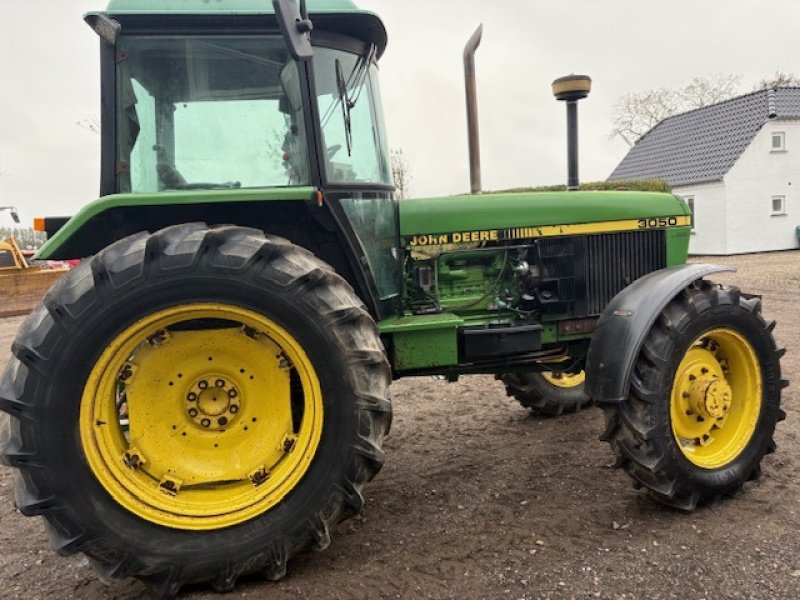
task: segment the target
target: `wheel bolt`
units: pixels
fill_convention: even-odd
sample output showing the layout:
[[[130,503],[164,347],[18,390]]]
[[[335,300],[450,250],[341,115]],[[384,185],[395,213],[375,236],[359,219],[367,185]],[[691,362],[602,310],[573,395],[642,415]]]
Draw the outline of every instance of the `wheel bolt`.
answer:
[[[205,390],[208,386],[208,382],[204,380],[201,380],[198,384],[198,386],[200,389]]]
[[[223,388],[225,385],[225,381],[221,379],[217,379],[215,385],[219,388]]]
[[[196,409],[193,408],[188,411],[189,415],[193,418],[197,416],[198,412]]]
[[[234,398],[238,395],[236,390],[235,389],[231,389],[228,394],[230,398]]]
[[[188,394],[187,399],[189,402],[193,402],[196,401],[197,397],[197,395],[193,392],[192,392]]]
[[[237,413],[239,409],[238,405],[232,404],[229,408],[230,413],[235,414]]]
[[[205,418],[206,419],[202,419],[201,424],[202,426],[207,428],[210,427],[211,423],[211,422],[209,419]]]

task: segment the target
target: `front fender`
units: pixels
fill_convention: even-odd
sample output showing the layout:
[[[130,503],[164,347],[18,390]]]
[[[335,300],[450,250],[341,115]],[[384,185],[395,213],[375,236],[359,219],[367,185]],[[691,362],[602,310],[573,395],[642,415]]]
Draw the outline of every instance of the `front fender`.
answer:
[[[664,308],[684,289],[693,282],[713,273],[736,271],[733,267],[704,264],[687,264],[657,271],[640,278],[617,295],[608,305],[598,321],[588,351],[586,365],[586,390],[588,395],[597,402],[604,403],[622,402],[627,398],[630,382],[631,371],[649,331]]]

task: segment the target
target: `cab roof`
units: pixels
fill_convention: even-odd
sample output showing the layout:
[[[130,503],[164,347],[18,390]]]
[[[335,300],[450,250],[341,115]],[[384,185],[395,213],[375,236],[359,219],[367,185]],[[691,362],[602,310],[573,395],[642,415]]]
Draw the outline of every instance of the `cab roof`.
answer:
[[[172,14],[176,13],[195,14],[234,15],[241,14],[275,14],[270,0],[110,0],[105,13],[110,14]],[[364,13],[350,0],[308,0],[308,13]]]
[[[121,22],[127,17],[139,18],[148,16],[201,18],[205,16],[212,17],[238,17],[271,16],[275,14],[271,0],[109,0],[106,10],[101,12],[111,16],[119,17]],[[359,9],[352,0],[307,0],[308,11],[317,29],[330,30],[346,34],[376,45],[379,57],[383,53],[387,44],[387,33],[381,20],[375,13]],[[88,15],[100,14],[99,10]]]

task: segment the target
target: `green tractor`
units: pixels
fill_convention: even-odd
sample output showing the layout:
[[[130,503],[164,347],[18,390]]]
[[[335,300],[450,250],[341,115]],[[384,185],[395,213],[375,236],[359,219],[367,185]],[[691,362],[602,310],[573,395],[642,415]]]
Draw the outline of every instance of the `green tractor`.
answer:
[[[86,259],[56,284],[21,326],[0,383],[0,408],[12,417],[0,440],[4,463],[19,470],[15,500],[22,514],[44,516],[57,553],[84,552],[104,578],[137,577],[162,597],[176,594],[183,585],[207,582],[217,590],[231,590],[240,576],[256,572],[277,580],[297,552],[328,547],[335,524],[363,510],[363,488],[385,461],[382,443],[391,423],[390,382],[407,376],[495,374],[521,403],[545,415],[577,410],[591,400],[605,410],[607,439],[621,467],[656,500],[687,510],[735,492],[758,475],[763,456],[774,450],[773,432],[782,415],[780,355],[758,298],[704,279],[726,267],[686,263],[691,215],[683,200],[665,193],[591,192],[488,194],[396,201],[381,107],[377,65],[388,41],[381,19],[346,0],[309,0],[309,11],[286,0],[172,0],[111,0],[107,10],[85,17],[100,37],[102,89],[102,196],[70,219],[44,219],[49,238],[39,259]],[[568,78],[554,86],[562,98],[574,103],[586,81]]]

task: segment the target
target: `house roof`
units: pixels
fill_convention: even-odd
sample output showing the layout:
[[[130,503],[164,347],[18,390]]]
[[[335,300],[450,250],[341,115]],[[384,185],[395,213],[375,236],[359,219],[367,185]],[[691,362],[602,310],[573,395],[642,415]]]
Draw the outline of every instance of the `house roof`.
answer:
[[[611,175],[608,180],[645,179],[663,179],[674,186],[722,180],[751,142],[763,125],[770,120],[800,118],[800,87],[783,87],[757,91],[665,119],[638,140]]]

